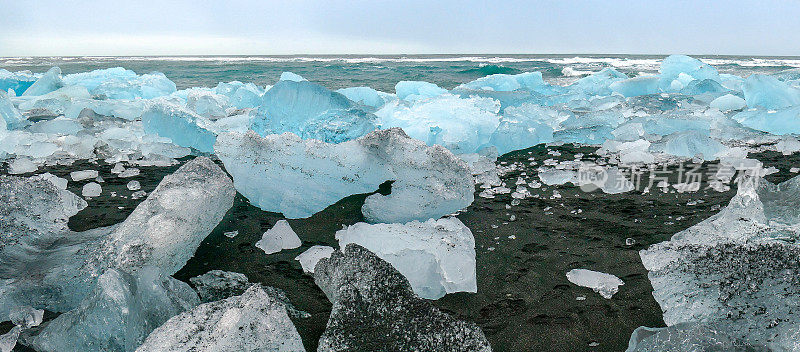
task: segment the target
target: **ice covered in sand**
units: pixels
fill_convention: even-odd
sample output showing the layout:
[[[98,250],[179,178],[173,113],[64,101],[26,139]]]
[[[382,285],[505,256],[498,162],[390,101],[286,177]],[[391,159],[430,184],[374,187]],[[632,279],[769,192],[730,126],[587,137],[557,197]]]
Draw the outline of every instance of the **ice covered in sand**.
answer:
[[[153,331],[136,351],[140,352],[155,351],[277,351],[305,351],[299,334],[289,317],[285,303],[259,285],[253,285],[242,294],[222,300],[201,304],[193,309],[175,316]]]
[[[341,249],[353,242],[368,249],[389,263],[408,279],[415,293],[423,298],[436,299],[443,297],[446,293],[461,292],[477,292],[475,250],[475,240],[470,230],[457,218],[453,217],[436,220],[431,219],[424,222],[415,221],[403,224],[375,224],[357,223],[336,232],[335,236]]]
[[[800,267],[797,260],[800,250],[796,242],[799,237],[797,204],[800,197],[800,178],[796,177],[778,185],[774,185],[760,178],[748,176],[739,181],[738,191],[726,208],[710,218],[674,235],[670,241],[655,244],[639,252],[654,290],[653,294],[664,313],[664,320],[668,326],[696,322],[712,324],[713,328],[731,337],[756,346],[767,346],[774,350],[794,351],[800,349],[800,315],[796,310],[786,308],[789,303],[800,299]]]
[[[400,129],[378,130],[355,140],[334,145],[313,139],[305,140],[291,133],[261,137],[254,132],[220,134],[215,147],[217,154],[233,177],[236,189],[253,204],[267,211],[279,212],[288,218],[302,218],[310,216],[349,195],[375,192],[383,182],[393,181],[390,195],[374,194],[367,197],[362,211],[367,221],[389,223],[438,218],[466,207],[473,201],[474,182],[468,165],[440,146],[427,147],[423,142],[410,138]]]
[[[566,275],[567,279],[572,283],[579,286],[590,288],[601,295],[604,299],[611,299],[613,295],[617,293],[619,289],[619,286],[624,285],[624,282],[616,276],[610,274],[584,269],[571,269]]]
[[[458,320],[434,307],[430,302],[415,295],[407,279],[388,263],[366,249],[356,244],[350,244],[341,251],[334,252],[331,257],[320,260],[314,274],[315,282],[332,303],[332,309],[325,331],[319,341],[318,351],[372,351],[377,347],[385,350],[408,351],[422,350],[437,351],[492,351],[489,343],[481,329],[475,324]]]
[[[301,240],[294,231],[286,220],[278,220],[274,226],[263,234],[261,239],[255,244],[256,247],[262,249],[267,254],[277,253],[284,249],[291,249],[298,248],[301,244]]]

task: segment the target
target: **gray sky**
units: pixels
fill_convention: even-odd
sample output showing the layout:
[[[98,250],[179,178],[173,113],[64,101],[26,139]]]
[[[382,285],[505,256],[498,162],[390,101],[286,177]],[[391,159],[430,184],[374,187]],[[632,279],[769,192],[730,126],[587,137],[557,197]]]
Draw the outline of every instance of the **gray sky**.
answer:
[[[248,0],[216,1],[94,1],[47,0],[37,1],[0,0],[0,56],[57,55],[128,55],[353,54],[474,53],[583,53],[781,55],[800,55],[800,0],[722,1],[645,0],[635,1],[612,0],[598,1],[472,1],[468,0],[386,1],[268,1]]]

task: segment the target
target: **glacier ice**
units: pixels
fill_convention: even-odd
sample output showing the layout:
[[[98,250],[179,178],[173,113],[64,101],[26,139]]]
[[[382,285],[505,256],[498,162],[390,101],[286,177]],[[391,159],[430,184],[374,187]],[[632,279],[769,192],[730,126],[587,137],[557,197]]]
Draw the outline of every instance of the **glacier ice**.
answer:
[[[190,278],[190,282],[194,287],[203,303],[216,301],[243,294],[251,285],[247,278],[244,274],[219,270],[213,270],[202,275]]]
[[[202,304],[189,311],[176,315],[154,330],[136,350],[138,352],[159,351],[305,351],[300,336],[288,315],[286,305],[272,293],[258,285],[253,285],[240,295],[217,301]]]
[[[29,71],[10,72],[10,71],[4,69],[0,69],[0,91],[4,92],[13,91],[18,95],[22,93],[32,85],[36,80],[38,76]]]
[[[769,109],[781,109],[800,104],[800,89],[792,87],[774,77],[758,74],[753,74],[745,79],[742,89],[747,105],[752,108],[759,107]]]
[[[363,136],[376,128],[374,115],[366,111],[340,93],[334,92],[317,84],[305,81],[281,80],[264,94],[256,117],[252,120],[250,128],[263,136],[288,132],[294,133],[305,139],[316,139],[331,143],[339,143]]]
[[[410,101],[422,100],[431,98],[448,93],[448,91],[432,83],[421,81],[401,81],[396,84],[395,88],[396,94],[399,99]]]
[[[0,272],[5,280],[0,283],[0,319],[6,316],[12,307],[26,305],[61,312],[75,308],[91,291],[98,276],[112,268],[134,275],[142,268],[150,266],[159,268],[166,274],[171,274],[183,267],[200,243],[218,223],[232,205],[235,192],[231,181],[220,167],[208,158],[199,157],[185,164],[171,175],[165,177],[152,193],[121,224],[82,232],[71,232],[66,225],[68,218],[87,206],[86,202],[69,192],[58,188],[46,178],[34,177],[29,178],[9,177],[0,178],[0,212],[7,221],[0,223],[0,230],[10,235],[0,247]]]
[[[238,109],[256,108],[261,102],[261,97],[264,93],[264,89],[260,88],[252,83],[244,83],[236,81],[226,83],[220,82],[214,89],[216,94],[227,97],[231,106]]]
[[[431,219],[424,222],[414,221],[403,224],[374,224],[358,223],[337,231],[335,236],[341,249],[352,243],[359,244],[389,263],[408,279],[414,292],[422,298],[435,299],[443,297],[446,293],[459,292],[477,292],[477,286],[475,270],[475,240],[470,230],[455,217],[436,220]]]
[[[626,97],[634,97],[644,95],[655,94],[659,92],[659,76],[646,75],[633,78],[617,81],[609,85],[609,89]]]
[[[732,337],[757,346],[767,346],[774,350],[791,351],[800,349],[800,313],[793,309],[787,309],[800,299],[800,284],[797,279],[800,268],[796,259],[800,252],[795,242],[800,236],[797,231],[798,217],[797,202],[800,192],[800,178],[796,177],[777,186],[753,176],[745,176],[738,181],[739,187],[737,193],[726,207],[716,215],[674,235],[670,241],[659,243],[639,252],[654,290],[653,295],[664,313],[664,320],[668,326],[692,322],[713,323],[714,328]]]
[[[399,127],[411,137],[425,142],[429,145],[441,145],[456,154],[474,153],[487,146],[492,135],[498,127],[500,120],[498,113],[500,109],[499,103],[492,99],[487,98],[473,97],[463,99],[458,96],[447,94],[430,99],[413,103],[409,105],[398,101],[389,103],[376,113],[380,125],[385,128],[392,127]]]
[[[65,86],[61,76],[61,70],[57,67],[53,67],[36,80],[36,81],[20,95],[25,96],[40,96],[57,90]]]
[[[764,346],[758,347],[750,345],[729,336],[724,332],[717,329],[712,324],[692,323],[681,323],[667,328],[658,328],[638,327],[632,334],[626,352],[687,352],[710,351],[746,352],[769,351]]]
[[[481,329],[474,324],[457,320],[436,308],[429,302],[414,294],[408,281],[391,265],[366,249],[356,244],[349,244],[340,252],[334,252],[330,258],[321,259],[314,272],[314,280],[332,303],[332,309],[325,331],[319,341],[318,351],[364,351],[385,350],[408,351],[491,351],[491,347]]]
[[[659,70],[660,88],[665,91],[672,90],[679,90],[687,86],[689,82],[694,80],[698,81],[709,80],[719,82],[720,78],[718,71],[711,66],[697,59],[684,55],[670,55],[663,60]],[[677,79],[678,84],[674,83]]]
[[[154,134],[168,138],[175,144],[184,147],[190,147],[206,153],[212,153],[214,144],[216,140],[216,134],[210,131],[210,122],[205,118],[177,105],[165,100],[158,100],[152,102],[144,112],[142,116],[142,122],[145,132]]]
[[[227,109],[230,104],[228,98],[223,95],[216,94],[202,90],[193,90],[187,95],[186,107],[201,116],[208,118],[212,120],[216,120],[227,116]]]
[[[742,125],[753,129],[770,133],[775,135],[800,134],[800,106],[794,106],[783,109],[774,110],[756,109],[743,111],[733,116],[733,119]]]
[[[70,173],[70,178],[74,181],[82,181],[84,180],[97,178],[99,176],[99,172],[96,170],[81,170],[79,171],[74,171]]]
[[[312,273],[313,275],[316,264],[323,258],[328,258],[334,252],[333,248],[328,246],[314,245],[304,252],[299,255],[295,258],[301,265],[303,272]]]
[[[85,184],[82,189],[82,196],[88,198],[100,196],[102,192],[102,188],[101,185],[95,182],[92,182]]]
[[[97,278],[96,288],[75,308],[46,323],[39,333],[25,339],[25,344],[39,351],[133,351],[142,343],[149,333],[173,316],[200,304],[199,298],[189,285],[165,275],[158,269],[146,266],[133,275],[114,269],[109,269]]]
[[[376,109],[382,107],[387,101],[392,100],[392,95],[378,91],[369,87],[350,87],[337,90],[337,92],[343,95],[352,101]]]
[[[715,108],[721,111],[725,112],[735,110],[740,110],[746,107],[747,105],[746,101],[740,97],[731,94],[727,94],[714,99],[709,105],[710,107]]]
[[[585,269],[573,269],[566,273],[567,279],[572,283],[579,286],[590,288],[601,295],[604,299],[611,299],[613,295],[617,293],[619,289],[619,286],[624,285],[624,282],[614,275],[609,274]]]
[[[608,67],[582,78],[573,83],[569,88],[576,89],[589,95],[604,96],[612,95],[612,91],[609,87],[612,83],[630,78],[628,76],[612,68]]]
[[[215,151],[233,178],[238,191],[253,204],[264,210],[282,213],[287,219],[309,217],[346,196],[373,192],[385,181],[393,181],[391,195],[372,194],[367,198],[361,212],[369,222],[405,222],[439,217],[460,210],[473,202],[474,182],[468,166],[444,148],[437,146],[429,147],[417,140],[411,139],[401,129],[376,130],[358,139],[338,144],[331,144],[316,140],[304,140],[291,133],[261,137],[254,133],[222,133],[217,140]]]
[[[0,89],[0,130],[11,129],[16,129],[27,126],[29,123],[20,113],[13,104],[7,94]]]
[[[62,81],[67,85],[73,85],[85,87],[92,95],[103,97],[107,99],[120,99],[133,100],[138,98],[143,99],[149,99],[169,95],[176,91],[176,85],[162,73],[156,72],[142,75],[138,75],[133,71],[118,67],[102,69],[86,72],[66,75]]]
[[[256,247],[262,249],[267,254],[277,253],[284,249],[292,249],[297,248],[302,244],[300,239],[290,226],[286,220],[278,220],[274,226],[263,234],[261,239],[255,244]]]
[[[543,93],[549,93],[553,88],[544,81],[541,72],[528,72],[515,75],[501,74],[497,74],[486,76],[464,84],[456,88],[457,89],[500,91],[505,91],[526,90],[532,92]]]

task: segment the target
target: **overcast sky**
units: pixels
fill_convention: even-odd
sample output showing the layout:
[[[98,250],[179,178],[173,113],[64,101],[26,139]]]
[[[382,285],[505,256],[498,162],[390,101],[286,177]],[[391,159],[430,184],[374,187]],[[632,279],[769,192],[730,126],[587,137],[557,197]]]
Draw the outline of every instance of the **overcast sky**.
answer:
[[[800,55],[800,0],[769,0],[685,1],[681,0],[509,1],[434,0],[416,1],[307,1],[303,0],[151,1],[0,0],[0,56],[57,55],[128,55],[353,54],[478,53],[576,53]]]

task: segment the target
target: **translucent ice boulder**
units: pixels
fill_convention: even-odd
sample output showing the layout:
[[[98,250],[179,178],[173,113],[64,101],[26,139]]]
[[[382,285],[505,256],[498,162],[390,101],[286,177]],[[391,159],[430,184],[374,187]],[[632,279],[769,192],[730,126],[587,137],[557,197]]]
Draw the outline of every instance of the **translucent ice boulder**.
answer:
[[[335,235],[341,249],[353,242],[368,249],[389,263],[408,279],[415,293],[423,298],[436,299],[443,297],[446,293],[459,292],[477,292],[475,268],[475,242],[471,231],[455,217],[436,220],[431,219],[424,222],[415,221],[404,224],[374,224],[358,223],[338,231]]]
[[[88,72],[66,75],[63,80],[66,84],[86,87],[92,95],[103,97],[110,99],[124,99],[131,100],[139,98],[146,99],[150,99],[168,95],[176,91],[176,85],[162,73],[158,72],[154,72],[147,74],[139,75],[132,71],[119,67],[114,68],[102,69]]]
[[[143,113],[142,118],[142,122],[145,132],[168,138],[176,145],[184,147],[190,147],[203,152],[209,153],[213,152],[213,146],[216,140],[216,135],[210,130],[211,126],[211,122],[207,119],[178,105],[166,100],[154,100]]]
[[[660,68],[660,83],[661,89],[665,91],[682,89],[688,84],[687,80],[696,80],[700,81],[708,79],[712,81],[719,82],[720,78],[717,70],[711,66],[697,59],[684,55],[670,55],[662,61]],[[679,85],[674,83],[678,79]]]
[[[173,316],[200,304],[198,296],[187,284],[162,274],[159,269],[147,267],[132,275],[113,269],[109,269],[97,279],[97,287],[76,308],[61,315],[46,324],[39,333],[25,340],[26,344],[40,351],[134,351],[144,340],[150,332]]]
[[[363,136],[376,128],[374,115],[365,111],[360,107],[340,93],[333,92],[317,84],[306,81],[281,80],[264,94],[261,105],[258,110],[258,115],[252,120],[251,129],[263,136],[288,132],[294,133],[305,139],[316,139],[331,143],[339,143]]]
[[[379,118],[378,122],[383,128],[400,127],[411,137],[425,142],[429,145],[440,145],[457,154],[473,153],[488,145],[490,139],[500,123],[499,111],[501,106],[496,100],[488,98],[472,97],[464,99],[456,95],[446,94],[434,98],[409,104],[398,102],[389,103],[376,113]]]
[[[626,97],[632,97],[644,95],[655,94],[659,92],[659,76],[645,75],[638,77],[617,81],[609,85],[609,87],[613,92],[618,93]]]
[[[448,91],[432,83],[421,81],[401,81],[396,84],[395,89],[397,95],[399,99],[410,101],[422,100],[432,98],[447,93]]]
[[[469,166],[441,146],[428,147],[423,143],[409,137],[399,128],[375,131],[358,139],[338,144],[331,144],[316,140],[304,140],[291,133],[261,137],[254,133],[223,133],[218,138],[215,150],[234,180],[237,190],[253,204],[264,210],[283,213],[287,218],[301,218],[310,216],[349,195],[373,192],[385,181],[394,181],[390,195],[373,194],[367,198],[361,211],[369,222],[404,222],[437,218],[464,208],[473,202],[474,184]]]
[[[13,104],[6,93],[0,89],[0,129],[16,129],[27,126],[29,123],[20,113]]]
[[[305,272],[313,274],[316,264],[323,258],[329,258],[334,251],[332,247],[325,246],[315,245],[299,255],[295,258],[301,265],[301,266]]]
[[[527,72],[515,75],[501,74],[496,74],[483,77],[459,86],[455,89],[481,90],[496,91],[506,91],[525,90],[544,94],[553,92],[554,88],[544,81],[541,72]]]
[[[752,108],[757,107],[768,109],[780,109],[800,104],[800,89],[792,87],[781,81],[773,77],[759,74],[753,74],[745,79],[742,89],[748,106]]]
[[[742,125],[753,129],[770,133],[775,135],[800,134],[800,106],[792,106],[792,107],[776,110],[755,109],[743,111],[733,116],[733,119]]]
[[[611,95],[612,91],[609,87],[612,83],[628,79],[628,76],[612,68],[607,67],[586,77],[581,78],[571,85],[570,88],[583,92],[589,95],[593,95],[604,96]]]
[[[690,130],[683,132],[676,132],[665,137],[665,145],[663,151],[672,155],[691,158],[699,155],[705,160],[715,160],[717,154],[724,151],[727,148],[719,142],[698,131]]]
[[[639,252],[654,290],[653,295],[664,313],[664,320],[668,326],[693,322],[713,323],[715,329],[734,338],[755,345],[766,346],[779,351],[800,351],[800,312],[791,308],[800,298],[800,265],[797,260],[800,250],[796,242],[800,236],[797,229],[800,219],[797,209],[800,196],[800,178],[796,177],[778,185],[773,185],[762,179],[747,176],[739,180],[739,189],[726,208],[710,218],[674,235],[670,241],[655,244]],[[757,170],[751,170],[750,174],[758,174]]]
[[[729,336],[724,332],[717,329],[712,324],[692,323],[682,323],[666,328],[658,328],[638,327],[632,334],[626,352],[662,352],[666,351],[675,352],[725,351],[730,352],[746,352],[769,351],[765,346],[758,347],[750,345]]]
[[[61,88],[65,85],[61,77],[61,70],[57,67],[53,67],[36,80],[32,85],[21,94],[23,96],[40,96],[52,92]]]
[[[289,317],[285,303],[259,285],[253,285],[241,295],[200,305],[191,310],[173,317],[152,332],[136,352],[152,352],[213,351],[305,351],[301,338]]]
[[[709,107],[715,108],[721,111],[725,112],[733,110],[740,110],[748,106],[745,100],[737,96],[730,94],[726,94],[715,99],[710,103]]]
[[[11,72],[4,69],[0,69],[0,91],[4,92],[13,91],[18,95],[22,94],[27,89],[37,80],[37,76],[29,71],[25,71]]]
[[[67,219],[87,204],[70,193],[59,189],[49,180],[10,178],[0,179],[0,194],[8,194],[8,200],[0,204],[0,213],[11,214],[0,225],[10,237],[0,248],[0,270],[5,280],[0,282],[0,321],[5,317],[11,307],[26,305],[62,312],[75,308],[91,291],[98,276],[111,267],[134,275],[141,268],[150,266],[158,268],[169,275],[183,267],[200,243],[218,223],[232,205],[235,192],[231,180],[211,159],[201,157],[188,162],[174,173],[164,178],[157,188],[139,205],[123,223],[107,228],[100,228],[79,233],[69,231],[66,226]],[[32,221],[31,214],[42,213],[40,222]],[[17,197],[26,194],[24,201]]]
[[[216,120],[227,116],[226,110],[230,104],[229,100],[226,96],[202,90],[193,90],[187,95],[186,107],[201,116],[208,118],[212,120]]]
[[[475,324],[457,320],[436,308],[429,302],[415,295],[406,278],[385,261],[361,246],[350,244],[340,252],[334,252],[330,258],[323,259],[318,263],[314,274],[315,282],[322,290],[333,305],[326,329],[319,341],[318,351],[365,351],[377,349],[399,351],[491,351],[491,347],[482,331]]]
[[[264,93],[264,90],[252,83],[244,83],[236,81],[225,83],[222,82],[217,85],[214,90],[216,93],[227,97],[231,105],[236,108],[241,109],[254,108],[260,105],[261,101],[261,97]]]
[[[397,98],[390,94],[384,93],[368,87],[350,87],[337,90],[337,92],[342,94],[352,101],[378,110],[381,107],[388,101]]]

